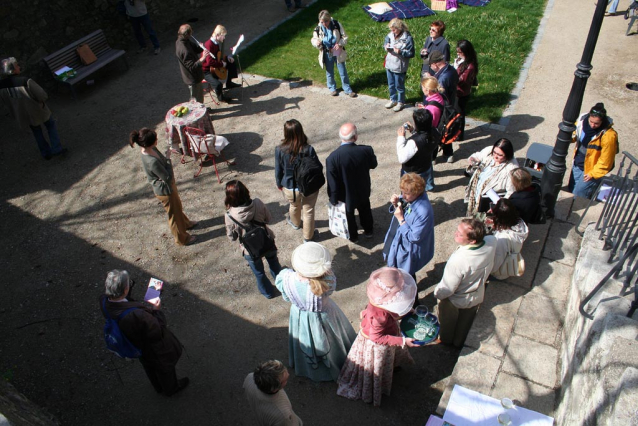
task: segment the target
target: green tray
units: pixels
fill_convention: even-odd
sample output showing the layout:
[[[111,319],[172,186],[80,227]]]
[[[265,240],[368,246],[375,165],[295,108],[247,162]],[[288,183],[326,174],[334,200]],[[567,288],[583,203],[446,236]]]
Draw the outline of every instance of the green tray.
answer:
[[[401,332],[404,337],[414,338],[414,334],[418,318],[414,312],[413,314],[406,316],[401,320],[400,325]],[[437,321],[435,325],[436,330],[433,336],[423,340],[415,340],[414,343],[418,345],[422,345],[430,343],[438,337],[440,328],[437,316],[429,312],[429,315],[433,316]]]

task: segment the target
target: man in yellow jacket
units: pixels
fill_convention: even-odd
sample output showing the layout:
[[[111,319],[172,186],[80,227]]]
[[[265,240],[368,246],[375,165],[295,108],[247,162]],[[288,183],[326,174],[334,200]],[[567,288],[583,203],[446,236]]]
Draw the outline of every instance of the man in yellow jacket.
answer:
[[[615,155],[619,152],[617,132],[612,128],[613,120],[608,116],[603,103],[597,103],[589,112],[581,115],[577,122],[577,128],[572,139],[576,144],[576,149],[568,187],[570,192],[579,197],[590,198],[603,177],[609,173],[614,167]]]

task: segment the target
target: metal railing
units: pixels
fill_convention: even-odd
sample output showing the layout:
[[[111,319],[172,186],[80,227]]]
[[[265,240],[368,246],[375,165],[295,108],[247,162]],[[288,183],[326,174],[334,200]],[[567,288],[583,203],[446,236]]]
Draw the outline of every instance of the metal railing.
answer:
[[[636,274],[638,267],[638,159],[623,150],[623,156],[616,175],[603,178],[593,195],[576,227],[576,231],[582,236],[583,232],[578,230],[590,207],[601,196],[605,204],[595,227],[596,231],[600,231],[599,239],[604,240],[604,250],[610,250],[608,263],[618,262],[607,275],[587,296],[580,305],[580,312],[589,319],[594,318],[584,310],[585,306],[612,276],[617,279],[624,279],[620,296],[627,296],[631,291],[632,282],[634,297],[628,316],[631,317],[638,307],[638,278]]]

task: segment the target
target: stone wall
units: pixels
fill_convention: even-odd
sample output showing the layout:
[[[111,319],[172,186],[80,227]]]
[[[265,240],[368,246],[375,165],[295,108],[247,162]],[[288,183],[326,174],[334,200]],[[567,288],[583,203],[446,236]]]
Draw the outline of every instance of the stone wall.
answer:
[[[40,82],[52,79],[41,59],[51,53],[70,44],[97,29],[103,29],[111,47],[127,50],[138,50],[128,19],[116,11],[117,0],[86,0],[82,1],[66,0],[24,0],[0,2],[0,57],[15,56],[20,62],[27,74]],[[198,16],[198,9],[212,6],[214,2],[210,0],[188,0],[182,1],[160,0],[147,0],[146,3],[155,29],[161,41],[174,41],[178,25],[190,18]]]
[[[573,276],[563,334],[562,348],[561,389],[556,416],[556,425],[638,425],[638,329],[637,312],[632,319],[626,316],[630,308],[631,292],[627,298],[619,296],[622,286],[620,282],[611,280],[586,307],[586,311],[594,314],[594,319],[588,319],[579,313],[579,304],[613,266],[607,263],[609,252],[602,250],[602,241],[597,239],[598,234],[591,224],[587,229]]]

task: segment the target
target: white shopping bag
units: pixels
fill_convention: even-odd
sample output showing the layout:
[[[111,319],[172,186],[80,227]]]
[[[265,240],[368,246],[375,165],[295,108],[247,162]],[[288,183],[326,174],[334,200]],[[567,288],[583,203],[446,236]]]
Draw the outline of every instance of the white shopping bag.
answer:
[[[338,237],[341,237],[349,240],[350,237],[346,215],[345,203],[340,202],[335,206],[328,204],[329,227],[332,234]]]

